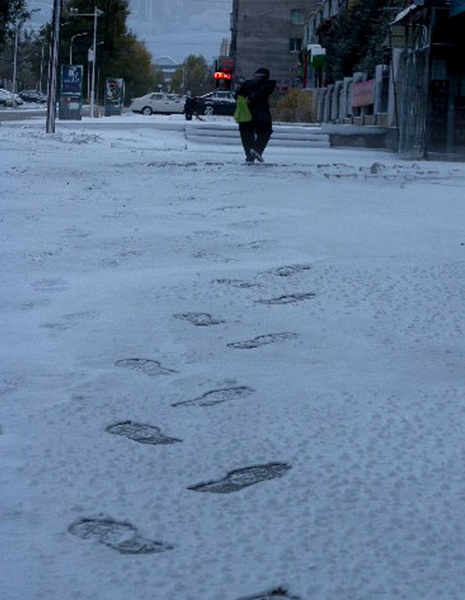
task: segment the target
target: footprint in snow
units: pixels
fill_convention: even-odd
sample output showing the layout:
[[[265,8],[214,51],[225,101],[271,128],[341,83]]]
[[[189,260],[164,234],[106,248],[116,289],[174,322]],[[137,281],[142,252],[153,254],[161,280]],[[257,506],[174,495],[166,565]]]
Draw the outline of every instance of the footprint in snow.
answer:
[[[93,540],[103,544],[123,554],[145,554],[158,553],[173,549],[173,547],[164,543],[150,540],[142,537],[138,532],[137,528],[129,523],[116,521],[109,519],[88,519],[84,518],[78,520],[69,526],[68,531],[73,535],[86,540]]]
[[[288,265],[276,268],[270,271],[270,273],[281,277],[287,277],[312,269],[311,265],[305,264],[297,264],[293,265]]]
[[[116,361],[115,366],[122,367],[141,372],[149,376],[167,375],[177,373],[177,371],[163,367],[162,367],[160,362],[156,360],[139,358],[130,358],[126,359],[123,359]]]
[[[208,313],[204,313],[191,312],[187,313],[179,313],[172,316],[178,319],[186,320],[196,326],[211,326],[219,324],[224,323],[224,321],[213,317]]]
[[[294,303],[312,299],[317,295],[314,293],[295,293],[293,294],[285,295],[269,299],[259,300],[258,299],[257,303],[268,305],[280,305]]]
[[[282,477],[291,469],[291,466],[285,463],[272,463],[264,465],[252,466],[232,471],[225,476],[222,480],[195,485],[187,489],[198,492],[223,493],[231,493],[242,490],[244,488],[264,481]]]
[[[237,279],[221,278],[214,281],[216,283],[222,284],[226,284],[236,288],[243,288],[248,289],[246,288],[260,287],[260,284]]]
[[[108,433],[125,437],[140,443],[156,445],[160,445],[172,444],[183,440],[168,437],[162,434],[158,427],[145,424],[141,424],[130,421],[126,421],[109,426],[105,429]]]
[[[253,349],[261,346],[284,341],[297,338],[298,334],[291,332],[283,332],[279,333],[276,333],[259,336],[253,339],[237,342],[229,343],[228,346],[239,349]]]
[[[173,407],[182,406],[212,406],[224,402],[246,397],[254,393],[254,389],[247,386],[238,386],[234,387],[214,390],[205,393],[199,397],[191,400],[183,401],[172,404]]]
[[[238,600],[295,600],[299,600],[299,597],[293,595],[289,595],[288,591],[285,589],[280,587],[275,589],[268,592],[263,593],[256,595],[244,597]]]

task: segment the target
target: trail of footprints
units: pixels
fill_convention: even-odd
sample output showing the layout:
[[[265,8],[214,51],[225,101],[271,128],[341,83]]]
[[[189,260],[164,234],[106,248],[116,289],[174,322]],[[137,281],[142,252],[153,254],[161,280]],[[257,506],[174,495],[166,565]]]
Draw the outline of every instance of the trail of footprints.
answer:
[[[173,546],[164,542],[148,539],[142,536],[133,524],[102,517],[79,519],[69,526],[68,531],[76,537],[100,543],[122,554],[152,554],[172,550]],[[203,482],[190,486],[188,490],[198,493],[227,494],[234,493],[253,485],[284,477],[292,467],[286,463],[270,463],[250,466],[228,472],[225,476],[218,480]],[[137,423],[129,420],[107,426],[105,431],[109,434],[125,438],[136,443],[163,446],[182,443],[181,439],[168,436],[153,424]],[[207,391],[199,397],[174,403],[171,407],[211,407],[221,403],[248,398],[254,394],[255,390],[248,386],[234,386]],[[176,374],[178,371],[162,365],[159,361],[145,358],[127,358],[116,361],[115,366],[138,372],[153,377]],[[254,349],[265,345],[282,342],[296,338],[299,334],[292,332],[279,332],[262,335],[249,340],[232,342],[227,345],[235,349]],[[208,313],[189,312],[174,314],[174,318],[183,320],[197,327],[206,327],[222,324],[223,320],[214,317]],[[315,293],[296,293],[257,301],[265,305],[282,305],[309,300],[315,297]],[[278,588],[238,600],[299,600],[297,596],[290,595],[285,588]],[[279,277],[288,277],[309,269],[310,265],[289,265],[268,272]],[[256,287],[260,285],[232,279],[218,279],[217,283],[240,288]]]

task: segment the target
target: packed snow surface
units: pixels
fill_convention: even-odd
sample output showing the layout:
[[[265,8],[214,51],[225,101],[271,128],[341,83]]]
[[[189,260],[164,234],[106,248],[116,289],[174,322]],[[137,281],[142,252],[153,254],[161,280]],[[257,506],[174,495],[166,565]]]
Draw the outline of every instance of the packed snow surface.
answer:
[[[282,146],[271,138],[264,165],[245,166],[239,142],[223,144],[219,118],[217,136],[200,143],[186,139],[183,118],[126,116],[57,124],[56,134],[45,134],[43,120],[3,123],[0,129],[1,206],[0,541],[0,599],[9,600],[225,600],[294,598],[304,600],[463,600],[465,585],[465,379],[464,375],[465,239],[464,164],[403,161],[395,155],[376,151]]]

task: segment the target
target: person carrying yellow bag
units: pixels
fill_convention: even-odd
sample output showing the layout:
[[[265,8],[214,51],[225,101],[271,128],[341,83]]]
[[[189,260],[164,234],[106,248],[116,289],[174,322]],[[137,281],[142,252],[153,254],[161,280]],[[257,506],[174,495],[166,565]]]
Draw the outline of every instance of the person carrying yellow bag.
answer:
[[[276,86],[276,81],[269,78],[270,74],[268,69],[262,67],[256,70],[252,79],[246,80],[240,85],[236,92],[236,98],[237,104],[234,119],[238,122],[240,135],[246,158],[246,163],[253,164],[255,160],[265,162],[262,155],[272,134],[272,119],[269,104],[269,97],[273,92]],[[250,112],[248,116],[246,108]]]
[[[252,115],[249,108],[247,98],[239,94],[236,99],[236,107],[234,115],[234,119],[238,124],[252,121]]]

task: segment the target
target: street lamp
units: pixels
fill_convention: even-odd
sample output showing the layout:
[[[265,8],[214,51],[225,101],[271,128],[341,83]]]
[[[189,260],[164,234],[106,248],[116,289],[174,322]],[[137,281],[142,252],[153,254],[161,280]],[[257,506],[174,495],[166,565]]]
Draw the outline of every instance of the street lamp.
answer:
[[[94,21],[93,32],[93,42],[92,49],[93,47],[92,62],[92,78],[91,85],[90,106],[91,118],[94,118],[95,87],[96,63],[96,50],[97,42],[96,44],[97,30],[97,19],[105,13],[103,11],[99,10],[97,6],[94,6],[94,13],[79,13],[76,9],[70,8],[70,16],[82,16],[93,17]]]
[[[85,36],[89,34],[86,32],[82,32],[84,33],[79,33],[74,35],[70,38],[69,57],[69,63],[72,67],[73,63],[72,53],[73,43],[74,39],[81,36]]]

